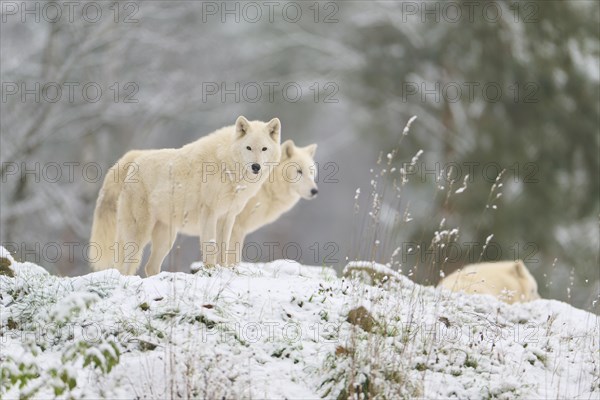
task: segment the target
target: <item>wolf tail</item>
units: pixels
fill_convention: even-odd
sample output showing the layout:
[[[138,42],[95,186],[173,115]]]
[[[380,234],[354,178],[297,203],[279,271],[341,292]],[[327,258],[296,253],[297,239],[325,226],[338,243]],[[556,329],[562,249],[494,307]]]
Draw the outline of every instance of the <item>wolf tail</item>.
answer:
[[[129,168],[137,157],[138,157],[144,152],[139,150],[134,150],[128,152],[114,165],[109,169],[99,193],[94,212],[90,242],[88,258],[92,270],[97,271],[112,268],[116,262],[116,253],[114,252],[117,232],[117,208],[119,196],[122,190],[125,180],[130,172]]]

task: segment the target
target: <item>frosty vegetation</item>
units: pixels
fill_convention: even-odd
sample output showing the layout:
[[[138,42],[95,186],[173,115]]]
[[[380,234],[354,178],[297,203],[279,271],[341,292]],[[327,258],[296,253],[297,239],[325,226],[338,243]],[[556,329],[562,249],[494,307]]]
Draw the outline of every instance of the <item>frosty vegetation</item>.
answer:
[[[430,398],[570,398],[591,399],[600,396],[599,319],[595,315],[549,299],[510,306],[491,297],[456,294],[418,285],[382,264],[352,263],[339,278],[331,268],[305,266],[292,261],[282,260],[266,264],[242,264],[234,269],[208,269],[196,264],[197,274],[164,272],[152,278],[124,277],[114,269],[73,278],[54,277],[35,264],[17,262],[2,248],[1,258],[11,265],[0,277],[1,397],[6,398],[264,398],[389,399],[423,397]]]

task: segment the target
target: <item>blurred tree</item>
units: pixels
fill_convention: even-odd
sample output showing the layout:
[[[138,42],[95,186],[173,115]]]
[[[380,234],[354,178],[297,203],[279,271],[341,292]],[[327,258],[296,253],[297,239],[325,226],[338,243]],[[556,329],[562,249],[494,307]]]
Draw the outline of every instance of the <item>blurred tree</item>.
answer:
[[[447,204],[443,194],[427,210],[437,218],[424,217],[412,225],[402,224],[401,240],[419,241],[421,237],[431,237],[441,218],[447,218],[446,226],[460,226],[461,241],[484,241],[490,233],[502,248],[501,258],[523,257],[541,282],[542,294],[566,300],[569,282],[562,280],[560,272],[552,276],[559,279],[548,289],[554,258],[558,259],[557,268],[574,269],[577,286],[589,288],[600,280],[598,226],[600,179],[600,137],[598,133],[600,110],[599,35],[600,6],[598,2],[524,2],[498,1],[486,11],[481,3],[459,2],[451,9],[443,2],[380,3],[378,12],[347,39],[356,50],[365,49],[367,63],[360,71],[352,96],[357,103],[373,114],[363,132],[370,138],[378,131],[386,149],[395,147],[404,122],[412,115],[420,116],[411,136],[402,144],[401,157],[405,162],[419,149],[425,149],[426,157],[414,177],[429,187],[428,196],[435,190],[433,175],[423,175],[425,168],[444,173],[451,164],[458,166],[456,190],[471,167],[470,181],[464,194],[453,194]],[[492,184],[501,167],[506,170],[497,210],[490,208],[482,215]],[[420,279],[437,280],[435,276],[444,263],[442,259],[433,270],[421,270]],[[465,252],[447,266],[448,271],[468,261]],[[579,304],[589,299],[584,290],[575,295]],[[456,8],[463,12],[457,19]],[[472,6],[472,18],[467,14]]]

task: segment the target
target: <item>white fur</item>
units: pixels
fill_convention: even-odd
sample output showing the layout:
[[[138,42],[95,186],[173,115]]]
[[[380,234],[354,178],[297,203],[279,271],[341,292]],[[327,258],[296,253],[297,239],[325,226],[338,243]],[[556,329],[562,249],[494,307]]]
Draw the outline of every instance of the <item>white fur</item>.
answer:
[[[151,254],[145,269],[147,276],[156,274],[179,232],[195,236],[199,235],[204,264],[215,265],[223,248],[218,244],[229,242],[235,218],[243,209],[247,201],[257,193],[281,155],[280,140],[280,121],[276,118],[267,123],[259,121],[251,121],[239,116],[235,125],[222,128],[178,149],[166,149],[129,152],[109,171],[99,195],[94,216],[91,242],[102,250],[102,256],[91,263],[95,270],[114,267],[127,274],[134,274],[138,268],[143,248],[150,240],[152,244]],[[258,174],[253,173],[252,164],[259,164],[261,168]],[[121,171],[116,180],[110,171]],[[115,241],[118,246],[111,252],[110,247]]]
[[[263,226],[273,222],[290,209],[302,198],[311,199],[316,196],[317,186],[315,182],[316,174],[316,167],[313,158],[318,145],[314,144],[304,147],[296,147],[292,140],[288,140],[281,145],[281,161],[275,168],[256,196],[250,199],[243,210],[237,217],[233,229],[229,249],[226,255],[226,264],[232,264],[241,262],[241,253],[246,235],[255,231]]]
[[[520,259],[516,261],[505,261],[475,264],[468,265],[452,273],[443,279],[437,286],[442,287],[455,291],[460,291],[472,294],[488,294],[496,297],[510,304],[517,302],[525,302],[541,298],[540,297],[537,290],[537,282]]]

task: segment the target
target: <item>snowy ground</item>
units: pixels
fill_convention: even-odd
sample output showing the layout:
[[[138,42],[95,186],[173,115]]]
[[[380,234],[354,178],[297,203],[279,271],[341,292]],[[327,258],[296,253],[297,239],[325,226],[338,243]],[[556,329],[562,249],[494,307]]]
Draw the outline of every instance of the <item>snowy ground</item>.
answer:
[[[307,267],[285,259],[266,264],[243,264],[235,269],[201,269],[197,274],[163,273],[151,278],[123,277],[115,269],[74,278],[53,277],[32,263],[17,263],[2,249],[0,256],[9,258],[15,276],[0,275],[1,397],[70,398],[323,398],[342,399],[360,392],[379,398],[539,398],[600,399],[599,317],[557,301],[545,300],[509,306],[490,297],[458,295],[421,286],[381,265],[355,265],[349,277],[340,278],[329,268]]]

